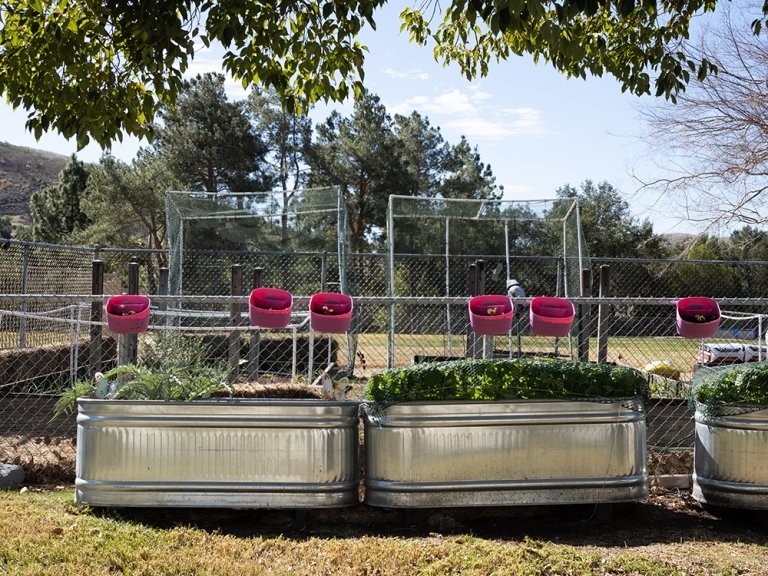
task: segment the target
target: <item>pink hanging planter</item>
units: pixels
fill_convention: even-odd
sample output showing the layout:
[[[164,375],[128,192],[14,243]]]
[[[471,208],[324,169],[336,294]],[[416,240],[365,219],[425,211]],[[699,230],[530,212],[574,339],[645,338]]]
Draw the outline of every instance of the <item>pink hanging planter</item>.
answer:
[[[482,295],[473,297],[468,302],[471,329],[478,335],[502,335],[508,333],[511,327],[514,313],[513,305],[507,295]]]
[[[713,336],[719,328],[721,314],[718,302],[712,298],[702,297],[687,297],[679,300],[677,304],[676,324],[678,334],[686,338],[699,339]]]
[[[107,324],[110,331],[117,334],[134,334],[143,332],[147,330],[149,322],[150,310],[150,301],[147,296],[139,295],[122,295],[109,298],[105,306],[107,319]]]
[[[555,337],[563,337],[569,334],[574,318],[575,312],[573,304],[568,299],[557,297],[547,297],[543,296],[532,298],[530,305],[530,319],[531,329],[533,333],[540,336]]]
[[[291,315],[293,298],[291,293],[285,290],[273,288],[257,288],[252,291],[249,298],[249,317],[251,325],[267,328],[284,328],[289,324]]]
[[[309,306],[310,314],[310,325],[313,330],[318,332],[335,333],[343,333],[349,330],[351,323],[353,308],[353,302],[351,297],[345,294],[333,293],[317,293],[311,297]]]

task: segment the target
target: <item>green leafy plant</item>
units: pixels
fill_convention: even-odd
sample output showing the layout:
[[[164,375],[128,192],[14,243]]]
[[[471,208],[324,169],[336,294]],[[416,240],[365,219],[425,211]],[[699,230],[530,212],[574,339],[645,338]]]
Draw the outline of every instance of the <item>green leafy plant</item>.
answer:
[[[464,360],[423,364],[386,371],[372,375],[362,397],[367,401],[388,402],[442,400],[505,400],[528,399],[573,399],[589,397],[627,397],[647,394],[647,379],[637,370],[622,366],[550,359],[524,358],[505,360]]]
[[[734,403],[756,405],[768,405],[768,362],[760,362],[713,368],[701,368],[695,375],[692,388],[692,396],[695,401],[711,405],[718,405]]]
[[[199,337],[187,336],[173,332],[161,332],[153,333],[153,338],[142,346],[140,361],[141,365],[154,369],[163,369],[178,366],[201,366],[207,364],[206,360],[210,357],[210,350]]]
[[[99,397],[105,399],[143,400],[187,401],[209,397],[215,392],[226,388],[232,393],[227,370],[224,366],[181,366],[163,369],[155,369],[144,366],[124,365],[109,371],[91,381],[78,380],[72,388],[61,395],[54,408],[54,417],[64,413],[71,413],[79,397]],[[99,393],[102,386],[105,392]]]
[[[91,382],[82,380],[74,383],[73,387],[62,392],[54,407],[52,420],[61,415],[71,413],[76,403],[77,398],[90,396],[94,394],[95,390],[95,385]]]

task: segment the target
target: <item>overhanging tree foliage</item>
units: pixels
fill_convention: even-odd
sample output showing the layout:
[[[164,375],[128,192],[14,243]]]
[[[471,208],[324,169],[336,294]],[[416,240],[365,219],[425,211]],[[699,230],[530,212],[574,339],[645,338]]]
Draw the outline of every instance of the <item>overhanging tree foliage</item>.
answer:
[[[12,105],[31,111],[26,126],[38,136],[50,128],[76,140],[81,147],[93,139],[106,148],[124,133],[140,136],[151,135],[154,116],[164,106],[172,106],[183,88],[182,77],[194,55],[195,45],[219,42],[225,47],[224,68],[246,85],[256,83],[278,90],[289,106],[299,110],[320,99],[340,101],[363,90],[365,48],[356,38],[365,26],[375,27],[374,13],[387,0],[111,0],[1,0],[0,5],[0,91]],[[674,98],[694,76],[705,77],[711,68],[709,61],[692,59],[676,47],[687,36],[693,16],[714,10],[718,0],[453,0],[445,5],[429,0],[402,11],[403,27],[414,41],[424,44],[434,41],[436,58],[445,62],[456,61],[467,78],[487,74],[489,62],[521,53],[549,62],[559,71],[572,76],[613,74],[624,89],[636,94],[654,93]],[[756,19],[751,28],[758,33],[762,23]]]

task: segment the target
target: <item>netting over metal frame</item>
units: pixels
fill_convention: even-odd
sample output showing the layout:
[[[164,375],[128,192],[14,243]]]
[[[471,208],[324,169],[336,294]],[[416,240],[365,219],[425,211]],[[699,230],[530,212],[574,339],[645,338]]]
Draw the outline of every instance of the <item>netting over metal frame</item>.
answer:
[[[450,257],[458,254],[459,242],[451,241],[453,235],[466,223],[500,223],[503,227],[506,276],[508,282],[512,277],[510,257],[514,249],[514,231],[510,231],[510,225],[523,225],[530,230],[537,229],[558,232],[561,236],[563,269],[564,273],[558,284],[562,284],[561,296],[570,297],[580,295],[581,271],[589,268],[589,257],[581,228],[579,204],[578,198],[520,200],[431,198],[391,195],[389,201],[387,225],[388,261],[388,285],[390,298],[395,296],[395,257],[404,250],[397,249],[396,220],[411,219],[422,221],[429,220],[441,220],[444,239],[446,298],[456,294],[456,290],[450,286],[449,263]],[[561,286],[552,286],[552,293],[559,292]],[[407,252],[411,254],[415,253],[413,245]]]
[[[240,193],[214,193],[187,191],[168,191],[165,198],[169,255],[169,288],[172,295],[183,295],[185,239],[189,226],[195,223],[221,223],[215,228],[208,228],[206,232],[212,240],[216,238],[263,250],[265,242],[264,234],[279,235],[281,224],[285,220],[291,240],[290,250],[325,250],[338,255],[340,291],[347,294],[346,268],[347,238],[347,216],[346,205],[338,186],[297,190],[286,193],[282,191],[271,191]],[[301,233],[302,228],[310,227],[314,233],[319,229],[332,230],[332,235],[323,239],[318,234],[313,234],[314,244],[303,247],[302,241],[306,235]],[[318,247],[318,242],[326,244]]]

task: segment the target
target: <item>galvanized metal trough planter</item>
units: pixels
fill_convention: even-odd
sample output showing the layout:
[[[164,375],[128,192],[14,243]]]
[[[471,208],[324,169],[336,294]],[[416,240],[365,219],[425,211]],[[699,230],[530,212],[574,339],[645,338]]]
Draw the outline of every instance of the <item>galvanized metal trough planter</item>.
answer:
[[[358,425],[359,403],[351,401],[239,399],[221,399],[185,402],[83,399],[78,399],[76,485],[75,502],[94,506],[139,507],[313,508],[356,505],[359,501]]]
[[[645,415],[639,405],[606,398],[606,402],[545,400],[412,402],[397,403],[371,415],[364,414],[366,455],[365,462],[365,502],[369,505],[396,508],[603,503],[638,501],[648,495],[648,482]]]
[[[747,509],[768,509],[768,407],[747,411],[736,408],[724,408],[714,415],[709,412],[703,404],[697,404],[695,415],[694,468],[692,496],[700,502],[717,506]]]

